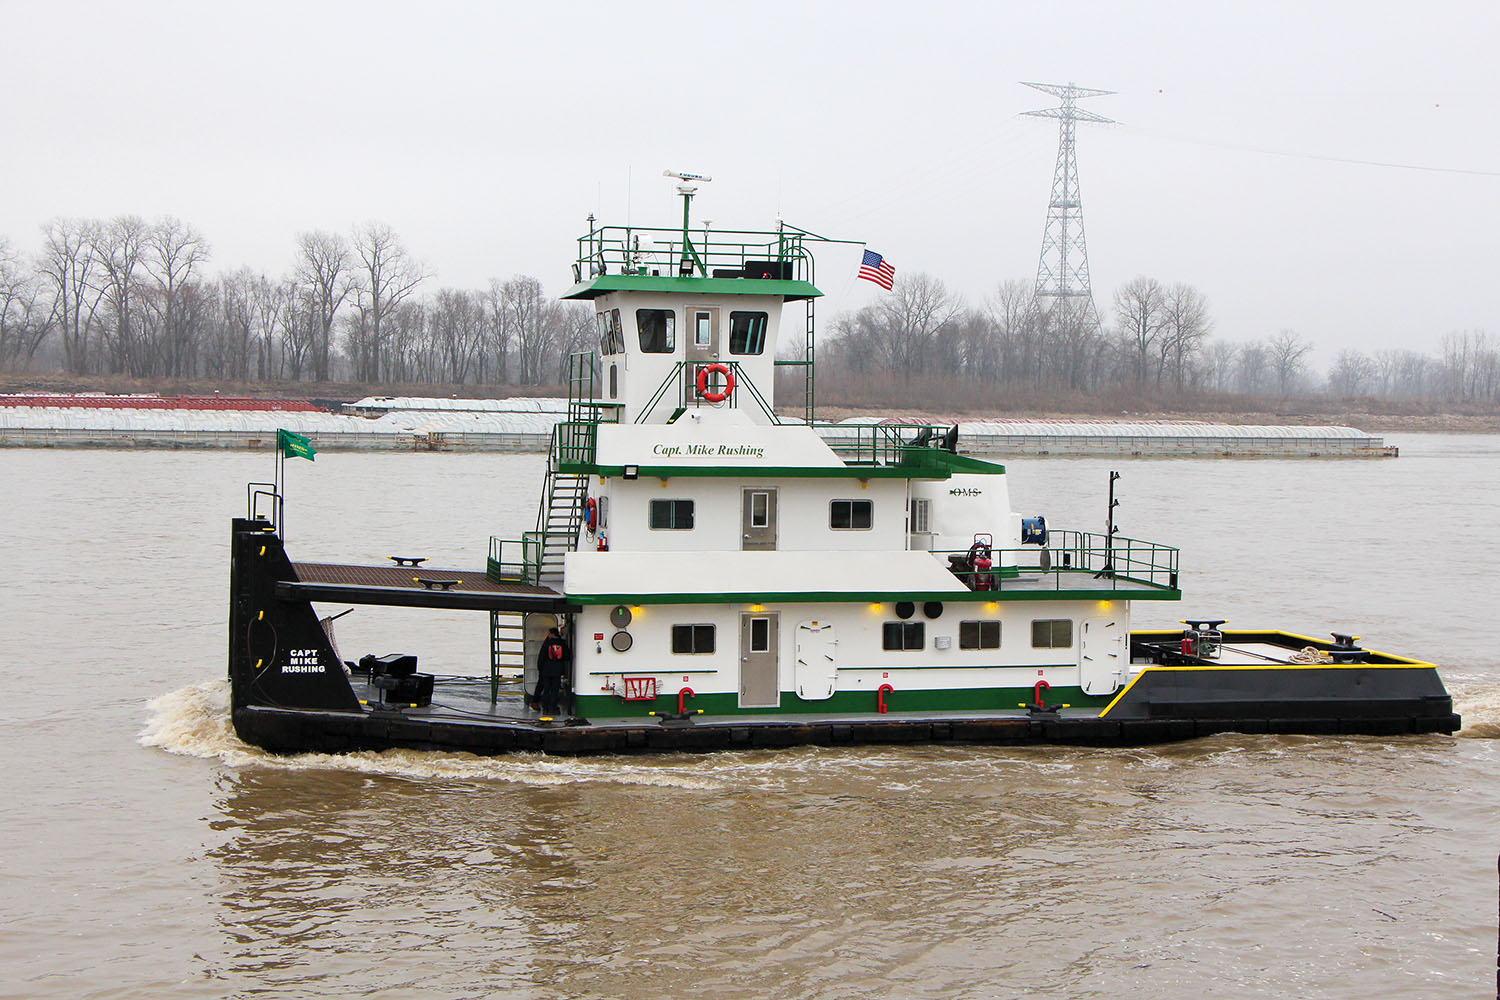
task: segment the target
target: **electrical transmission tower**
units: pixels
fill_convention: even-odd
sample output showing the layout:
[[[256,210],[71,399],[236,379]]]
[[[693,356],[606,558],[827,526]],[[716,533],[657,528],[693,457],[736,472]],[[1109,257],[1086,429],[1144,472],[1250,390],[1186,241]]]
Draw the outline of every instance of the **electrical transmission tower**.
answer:
[[[1059,119],[1059,148],[1036,282],[1035,296],[1044,313],[1062,309],[1070,316],[1083,316],[1096,330],[1099,326],[1099,316],[1092,297],[1082,212],[1075,144],[1076,122],[1111,124],[1113,120],[1076,107],[1075,102],[1081,98],[1108,95],[1116,92],[1078,87],[1073,84],[1059,85],[1022,82],[1026,86],[1055,96],[1063,100],[1060,107],[1024,112],[1031,116]]]

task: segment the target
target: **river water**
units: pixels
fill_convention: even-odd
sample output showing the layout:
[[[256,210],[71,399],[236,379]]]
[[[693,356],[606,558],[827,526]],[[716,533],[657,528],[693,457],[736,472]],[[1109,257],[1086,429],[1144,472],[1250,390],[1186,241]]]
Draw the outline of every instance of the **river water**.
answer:
[[[0,580],[5,811],[0,822],[0,997],[758,997],[1440,997],[1487,995],[1495,978],[1500,649],[1491,639],[1500,551],[1500,437],[1402,435],[1399,460],[1022,459],[1009,463],[1015,507],[1057,526],[1100,529],[1108,469],[1119,468],[1122,533],[1182,546],[1184,603],[1137,606],[1137,625],[1168,624],[1189,615],[1305,632],[1356,631],[1372,647],[1438,661],[1467,724],[1459,736],[1398,739],[1228,736],[1154,749],[900,747],[839,748],[579,760],[410,753],[274,759],[237,743],[227,728],[225,682],[228,518],[244,509],[244,482],[270,477],[268,454],[0,451],[11,521]],[[436,566],[482,567],[488,537],[530,527],[543,468],[540,456],[328,454],[288,465],[288,540],[295,559],[378,562],[391,553],[428,555]],[[481,673],[487,661],[483,615],[427,616],[362,608],[338,623],[344,655],[410,649],[439,671]]]

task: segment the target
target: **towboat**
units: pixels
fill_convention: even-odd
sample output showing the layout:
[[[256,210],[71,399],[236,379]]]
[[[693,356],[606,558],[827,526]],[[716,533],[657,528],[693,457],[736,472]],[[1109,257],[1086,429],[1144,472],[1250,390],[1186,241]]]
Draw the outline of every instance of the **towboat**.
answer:
[[[1012,510],[1004,465],[963,455],[955,426],[819,424],[814,415],[814,249],[830,241],[781,222],[772,231],[695,233],[689,221],[694,185],[683,177],[681,230],[588,225],[564,299],[593,303],[599,350],[570,357],[568,413],[553,433],[534,532],[490,540],[486,566],[440,570],[411,555],[378,566],[295,562],[283,543],[284,500],[278,483],[250,485],[245,516],[232,519],[228,668],[234,729],[245,742],[276,752],[430,749],[491,754],[522,750],[566,754],[886,743],[1141,745],[1221,734],[1451,734],[1461,725],[1434,664],[1370,650],[1355,636],[1224,629],[1224,620],[1186,621],[1184,629],[1131,631],[1134,602],[1180,601],[1178,549],[1155,542],[1074,528]],[[340,659],[331,619],[314,606],[362,605],[471,610],[487,617],[490,668],[468,677],[433,677],[412,653]],[[553,628],[565,640],[564,694],[554,713],[537,710],[537,660]],[[798,418],[777,413],[776,374],[804,394]],[[801,340],[801,357],[778,360],[785,327]]]

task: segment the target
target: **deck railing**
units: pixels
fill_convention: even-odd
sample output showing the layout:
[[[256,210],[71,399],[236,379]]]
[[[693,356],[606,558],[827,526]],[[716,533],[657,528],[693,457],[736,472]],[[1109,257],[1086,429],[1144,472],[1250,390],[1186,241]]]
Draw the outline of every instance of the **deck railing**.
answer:
[[[949,427],[944,425],[888,424],[813,424],[812,428],[837,455],[851,465],[894,466],[908,462],[936,448]]]
[[[969,550],[932,550],[971,590],[1044,589],[1062,590],[1178,589],[1179,548],[1117,535],[1111,541],[1106,534],[1063,529],[1051,529],[1045,546],[1030,545],[1011,548],[992,548],[989,557],[993,563],[988,570],[957,568],[953,556],[967,556]]]
[[[534,532],[526,532],[521,539],[507,539],[491,536],[487,564],[487,577],[495,583],[516,583],[535,585],[539,581],[542,549],[541,538]]]

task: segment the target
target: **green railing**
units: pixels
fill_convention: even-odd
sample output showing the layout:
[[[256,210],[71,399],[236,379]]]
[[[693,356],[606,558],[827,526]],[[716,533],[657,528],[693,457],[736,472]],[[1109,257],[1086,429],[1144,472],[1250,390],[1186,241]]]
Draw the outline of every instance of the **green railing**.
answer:
[[[578,255],[575,265],[575,278],[579,281],[605,274],[676,276],[697,273],[710,277],[742,277],[759,275],[805,281],[812,281],[812,258],[803,241],[804,233],[789,227],[781,232],[753,231],[690,232],[691,251],[684,246],[682,229],[601,226],[578,238]]]
[[[487,577],[495,583],[516,583],[535,585],[539,580],[542,549],[541,540],[532,532],[528,532],[520,539],[502,539],[491,535],[487,563]]]
[[[741,363],[732,361],[722,362],[678,361],[672,368],[634,419],[634,423],[646,423],[664,402],[673,407],[674,413],[695,406],[726,406],[739,409],[758,408],[772,424],[781,424],[771,404],[745,371]],[[710,403],[698,397],[696,390],[696,369],[703,365],[720,363],[729,368],[734,378],[735,388],[726,401]],[[742,396],[750,400],[753,406],[742,403]]]
[[[568,420],[555,425],[550,446],[551,466],[550,471],[555,471],[565,464],[594,464],[597,452],[598,421],[576,421]]]
[[[833,451],[851,465],[891,466],[911,463],[934,451],[951,425],[877,424],[813,424],[812,427]]]
[[[1059,591],[1137,589],[1141,587],[1175,591],[1178,586],[1179,549],[1144,540],[1115,536],[1112,541],[1105,534],[1052,528],[1046,545],[991,549],[989,570],[960,567],[952,557],[968,555],[968,550],[933,550],[933,555],[942,559],[971,590],[1050,589]]]

